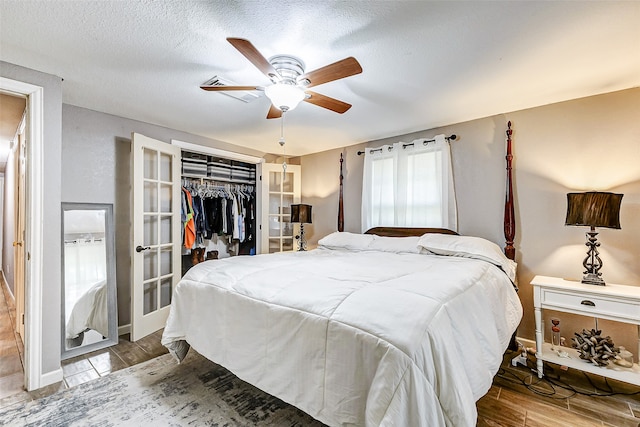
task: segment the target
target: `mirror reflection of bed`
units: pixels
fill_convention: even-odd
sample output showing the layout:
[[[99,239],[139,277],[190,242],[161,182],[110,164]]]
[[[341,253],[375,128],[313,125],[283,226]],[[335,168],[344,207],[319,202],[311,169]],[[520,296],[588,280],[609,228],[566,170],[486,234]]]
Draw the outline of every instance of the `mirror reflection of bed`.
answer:
[[[63,204],[63,296],[63,355],[70,357],[117,343],[117,332],[110,330],[111,323],[115,324],[115,298],[111,302],[109,294],[115,294],[113,250],[113,234],[111,205]]]

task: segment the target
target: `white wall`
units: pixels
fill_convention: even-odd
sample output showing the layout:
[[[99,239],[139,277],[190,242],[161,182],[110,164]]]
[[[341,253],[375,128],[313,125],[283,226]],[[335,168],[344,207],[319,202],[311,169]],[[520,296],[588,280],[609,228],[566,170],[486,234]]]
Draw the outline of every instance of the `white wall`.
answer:
[[[118,325],[126,325],[130,323],[130,276],[131,272],[130,257],[131,252],[130,231],[130,143],[131,133],[134,132],[169,143],[172,139],[204,145],[220,149],[261,157],[264,153],[222,142],[154,125],[65,104],[62,113],[62,202],[113,203],[116,234],[116,269],[118,312]]]
[[[0,61],[0,76],[38,86],[43,87],[43,135],[44,145],[42,155],[44,162],[42,174],[43,180],[43,198],[41,207],[44,213],[42,225],[43,235],[43,279],[42,300],[45,302],[41,318],[42,338],[41,346],[43,350],[41,366],[42,375],[56,371],[60,368],[61,285],[61,248],[60,241],[61,219],[60,209],[61,157],[61,140],[62,80],[58,77]]]

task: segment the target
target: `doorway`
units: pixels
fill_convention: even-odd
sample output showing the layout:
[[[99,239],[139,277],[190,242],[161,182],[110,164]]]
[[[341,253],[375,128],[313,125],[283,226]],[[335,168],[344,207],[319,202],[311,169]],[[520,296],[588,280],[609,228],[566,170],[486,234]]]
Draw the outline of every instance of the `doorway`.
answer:
[[[20,215],[24,215],[24,227],[18,238],[13,240],[24,257],[16,267],[23,275],[24,290],[23,297],[24,316],[20,316],[16,323],[23,323],[24,361],[25,387],[30,391],[60,380],[62,375],[61,370],[43,375],[42,368],[42,295],[43,273],[42,263],[43,257],[43,231],[42,227],[43,209],[43,160],[42,156],[43,146],[43,88],[27,83],[0,77],[0,93],[7,93],[26,98],[24,153],[20,161],[24,161],[24,180]]]

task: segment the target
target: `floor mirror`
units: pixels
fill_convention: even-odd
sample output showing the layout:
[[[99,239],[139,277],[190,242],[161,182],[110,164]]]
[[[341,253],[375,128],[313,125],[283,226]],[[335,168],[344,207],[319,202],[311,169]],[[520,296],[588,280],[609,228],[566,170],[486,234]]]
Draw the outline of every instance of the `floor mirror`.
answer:
[[[62,343],[62,359],[66,359],[82,354],[113,345],[118,344],[117,322],[114,220],[112,204],[80,203],[62,203],[62,210]]]

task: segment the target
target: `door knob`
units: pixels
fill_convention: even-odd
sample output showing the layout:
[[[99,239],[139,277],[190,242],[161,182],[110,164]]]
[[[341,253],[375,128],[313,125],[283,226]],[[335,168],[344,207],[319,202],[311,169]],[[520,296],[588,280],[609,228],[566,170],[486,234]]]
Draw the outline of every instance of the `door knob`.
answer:
[[[149,246],[145,247],[139,245],[135,248],[136,252],[140,252],[150,249],[150,247]]]

